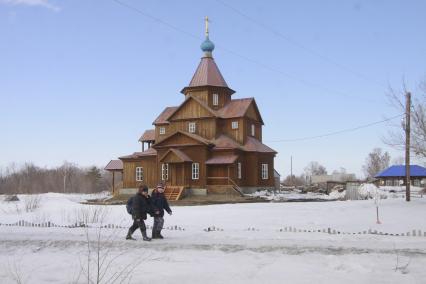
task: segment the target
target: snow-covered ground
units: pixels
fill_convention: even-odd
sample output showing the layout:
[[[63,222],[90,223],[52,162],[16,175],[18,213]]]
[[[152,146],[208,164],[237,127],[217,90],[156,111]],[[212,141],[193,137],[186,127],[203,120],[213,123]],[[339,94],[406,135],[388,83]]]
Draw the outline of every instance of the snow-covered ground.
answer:
[[[174,206],[172,216],[166,216],[166,227],[175,226],[183,230],[164,230],[165,239],[142,242],[139,231],[135,233],[136,241],[123,240],[128,229],[68,228],[51,228],[0,226],[0,283],[16,283],[18,278],[24,283],[87,283],[87,274],[95,280],[97,236],[100,236],[100,258],[106,257],[100,270],[106,272],[103,281],[116,273],[126,272],[117,279],[122,281],[128,270],[133,270],[125,282],[136,283],[162,282],[169,283],[342,283],[426,283],[426,237],[378,235],[356,233],[370,230],[398,234],[421,230],[426,232],[426,198],[415,198],[409,204],[401,198],[383,199],[380,204],[380,217],[382,224],[376,224],[376,209],[373,200],[300,203],[264,203],[197,206]],[[31,212],[25,212],[25,203],[29,196],[19,196],[20,202],[0,202],[0,224],[13,223],[23,220],[31,222],[53,222],[59,225],[69,225],[78,222],[88,222],[95,226],[102,224],[129,226],[132,222],[123,205],[100,206],[78,204],[81,200],[96,198],[96,196],[72,195],[49,193],[40,195],[40,207]],[[328,228],[338,231],[342,234],[308,233],[303,230],[320,230]],[[293,227],[303,232],[283,232],[286,227]],[[91,263],[91,271],[87,273],[87,260]],[[206,232],[207,227],[215,227],[214,231]],[[91,253],[88,259],[88,238]]]
[[[258,191],[247,196],[258,197],[272,201],[283,201],[306,200],[344,200],[346,195],[346,190],[340,192],[335,190],[328,194],[316,192],[308,192],[302,193],[302,191],[298,189],[294,189],[292,190],[284,190],[274,191],[266,190]],[[358,188],[358,193],[359,199],[372,199],[377,192],[382,199],[389,198],[405,198],[405,186],[383,186],[377,187],[373,184],[361,184]],[[411,198],[423,198],[423,188],[411,186]]]

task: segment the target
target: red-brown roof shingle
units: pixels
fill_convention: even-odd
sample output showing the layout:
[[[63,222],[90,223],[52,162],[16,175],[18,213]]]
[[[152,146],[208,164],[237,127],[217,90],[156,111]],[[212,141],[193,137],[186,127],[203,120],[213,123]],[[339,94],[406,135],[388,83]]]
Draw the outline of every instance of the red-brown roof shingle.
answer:
[[[189,87],[207,86],[211,86],[228,87],[228,86],[220,72],[213,58],[211,57],[203,57],[200,62],[190,82]]]
[[[155,141],[155,129],[148,129],[150,130],[146,130],[141,137],[140,136],[139,142],[150,141]]]
[[[167,121],[171,114],[173,114],[178,107],[166,107],[161,114],[157,117],[153,123],[154,124],[164,124],[169,122]]]
[[[243,151],[252,152],[272,153],[278,153],[255,138],[253,137],[247,137],[247,140],[243,148],[245,150]]]
[[[104,169],[108,171],[122,171],[123,169],[123,164],[121,160],[111,160],[105,167]]]
[[[239,156],[230,154],[228,155],[222,155],[210,158],[210,159],[205,162],[206,165],[211,165],[218,164],[216,165],[223,164],[232,164],[239,158],[237,157]]]

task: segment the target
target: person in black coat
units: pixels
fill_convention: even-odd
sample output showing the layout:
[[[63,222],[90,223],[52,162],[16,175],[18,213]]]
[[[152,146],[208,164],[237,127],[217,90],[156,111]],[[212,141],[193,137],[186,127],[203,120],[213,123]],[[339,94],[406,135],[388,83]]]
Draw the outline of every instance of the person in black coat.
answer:
[[[163,227],[164,223],[164,211],[168,211],[166,212],[170,215],[172,215],[172,211],[169,206],[168,202],[164,194],[164,187],[162,184],[158,184],[155,190],[153,191],[151,196],[153,205],[155,207],[154,222],[152,232],[152,238],[155,239],[163,239],[163,236],[161,235],[161,231]]]
[[[149,241],[152,239],[147,237],[146,231],[146,227],[144,222],[147,218],[147,214],[153,214],[154,209],[152,205],[151,200],[148,194],[148,186],[139,186],[137,194],[133,197],[132,204],[132,211],[133,225],[129,229],[127,234],[126,239],[135,240],[131,235],[139,228],[140,228],[144,241]]]

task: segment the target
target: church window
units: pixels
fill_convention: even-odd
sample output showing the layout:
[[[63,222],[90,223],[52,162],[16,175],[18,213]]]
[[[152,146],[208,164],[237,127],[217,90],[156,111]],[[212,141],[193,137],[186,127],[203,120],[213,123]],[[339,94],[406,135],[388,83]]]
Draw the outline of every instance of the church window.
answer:
[[[214,95],[213,93],[213,106],[218,106],[219,102],[219,95],[215,93]]]
[[[261,164],[261,176],[263,180],[267,180],[269,178],[268,175],[268,164]]]
[[[192,179],[194,180],[198,180],[199,178],[199,163],[192,163]]]
[[[241,162],[238,162],[237,167],[238,180],[239,179],[243,178],[242,177],[242,175]]]
[[[165,127],[160,127],[159,129],[159,133],[160,135],[164,135],[165,133]]]
[[[167,163],[163,163],[162,166],[162,179],[163,181],[167,181],[168,179],[168,165]]]
[[[251,136],[255,136],[255,125],[253,124],[251,124]]]
[[[238,121],[232,121],[232,129],[238,129]]]
[[[136,167],[136,181],[143,181],[143,167]]]
[[[196,129],[196,125],[195,122],[190,122],[188,125],[188,129],[189,133],[195,133]]]

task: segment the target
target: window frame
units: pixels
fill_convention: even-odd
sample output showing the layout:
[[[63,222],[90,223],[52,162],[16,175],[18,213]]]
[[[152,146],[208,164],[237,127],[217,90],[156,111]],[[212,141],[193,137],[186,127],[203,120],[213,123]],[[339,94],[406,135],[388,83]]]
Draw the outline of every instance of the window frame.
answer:
[[[231,124],[231,129],[233,129],[234,130],[239,128],[239,122],[237,121],[232,121]]]
[[[136,167],[135,170],[135,180],[138,182],[142,182],[144,179],[144,172],[143,167]]]
[[[219,94],[215,93],[213,93],[212,98],[212,105],[214,106],[218,106],[219,104]]]
[[[192,180],[199,180],[199,176],[200,168],[199,163],[192,163]]]
[[[269,164],[266,163],[262,163],[261,166],[261,176],[262,180],[268,180],[269,178]]]
[[[165,128],[166,127],[163,126],[159,127],[159,133],[160,135],[164,135],[165,133]]]
[[[196,131],[196,123],[194,122],[189,122],[188,125],[188,132],[191,133],[195,133]]]
[[[169,164],[167,163],[162,163],[161,168],[161,175],[162,181],[168,181],[169,177],[168,172],[169,174]]]

